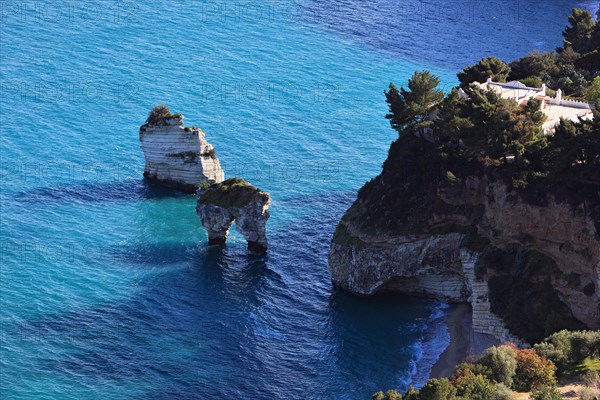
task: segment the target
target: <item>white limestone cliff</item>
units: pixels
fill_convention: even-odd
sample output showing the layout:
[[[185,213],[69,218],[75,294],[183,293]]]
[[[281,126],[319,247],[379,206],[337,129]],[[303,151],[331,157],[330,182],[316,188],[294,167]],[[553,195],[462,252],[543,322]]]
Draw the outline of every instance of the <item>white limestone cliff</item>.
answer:
[[[224,174],[213,146],[207,142],[203,131],[196,127],[184,127],[183,116],[170,118],[155,125],[145,124],[140,129],[140,137],[141,147],[145,157],[145,165],[144,176],[151,181],[169,187],[192,193],[203,183],[218,183],[224,181]]]

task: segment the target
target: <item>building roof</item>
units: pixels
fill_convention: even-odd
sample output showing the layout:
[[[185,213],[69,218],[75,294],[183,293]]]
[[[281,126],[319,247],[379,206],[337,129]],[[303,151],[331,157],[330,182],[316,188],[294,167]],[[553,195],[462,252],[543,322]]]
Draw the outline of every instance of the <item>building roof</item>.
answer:
[[[535,88],[529,87],[518,81],[513,81],[505,83],[494,82],[490,78],[484,83],[474,83],[479,87],[485,90],[491,90],[499,94],[502,98],[515,100],[519,106],[525,106],[530,99],[541,100],[541,109],[548,118],[542,127],[545,132],[551,132],[559,122],[561,118],[576,122],[580,119],[593,119],[592,106],[588,103],[566,99],[562,100],[562,92],[559,90],[554,98],[546,95],[546,88],[545,84],[540,88]]]

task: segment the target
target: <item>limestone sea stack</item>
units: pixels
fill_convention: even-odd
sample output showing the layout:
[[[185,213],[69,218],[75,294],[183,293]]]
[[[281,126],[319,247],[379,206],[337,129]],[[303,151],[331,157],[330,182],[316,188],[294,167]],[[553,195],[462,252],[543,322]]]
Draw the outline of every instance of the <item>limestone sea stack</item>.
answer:
[[[271,201],[270,195],[264,192],[242,179],[238,178],[231,178],[221,183],[205,184],[197,191],[197,204],[196,211],[204,228],[208,231],[209,245],[224,244],[232,224],[236,221],[236,230],[244,236],[248,243],[248,248],[251,253],[262,254],[267,252],[266,224],[269,217],[269,208]]]
[[[144,177],[150,181],[165,186],[181,190],[190,193],[194,193],[200,185],[207,183],[218,183],[224,181],[224,174],[213,146],[206,141],[205,134],[199,127],[184,127],[184,116],[180,114],[171,114],[167,106],[159,105],[152,109],[145,124],[140,127],[140,137],[141,147],[145,157],[145,164]]]

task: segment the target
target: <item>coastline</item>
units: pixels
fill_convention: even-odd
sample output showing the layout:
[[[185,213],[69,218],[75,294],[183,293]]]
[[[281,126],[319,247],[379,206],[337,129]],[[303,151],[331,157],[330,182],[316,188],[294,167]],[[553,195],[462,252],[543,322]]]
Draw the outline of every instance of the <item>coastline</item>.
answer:
[[[452,376],[457,365],[471,358],[481,355],[487,348],[501,344],[499,340],[492,336],[486,334],[474,333],[472,325],[472,308],[470,304],[466,303],[451,305],[446,311],[447,325],[450,336],[450,342],[446,349],[441,353],[437,361],[432,367],[429,378],[443,378]]]

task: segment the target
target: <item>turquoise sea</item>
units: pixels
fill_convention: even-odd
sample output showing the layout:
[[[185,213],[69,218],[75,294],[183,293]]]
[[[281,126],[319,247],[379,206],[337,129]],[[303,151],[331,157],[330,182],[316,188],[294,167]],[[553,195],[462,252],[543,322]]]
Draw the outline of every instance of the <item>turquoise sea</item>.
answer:
[[[362,300],[337,290],[331,286],[326,259],[330,239],[337,222],[363,183],[378,174],[394,134],[388,127],[383,92],[391,80],[401,85],[416,69],[429,69],[441,77],[446,90],[456,83],[455,72],[484,56],[493,55],[509,60],[535,49],[548,50],[560,45],[561,31],[571,7],[594,5],[565,0],[539,1],[385,0],[273,1],[126,0],[120,1],[0,0],[1,265],[0,276],[0,398],[11,399],[366,399],[379,388],[404,388],[424,381],[432,364],[448,342],[442,303],[390,295]],[[143,161],[137,132],[151,106],[163,102],[186,116],[186,124],[201,126],[217,150],[227,177],[240,176],[271,193],[273,200],[269,225],[270,253],[265,257],[248,257],[243,240],[234,231],[226,247],[206,247],[207,238],[194,211],[194,197],[154,187],[142,181]]]

